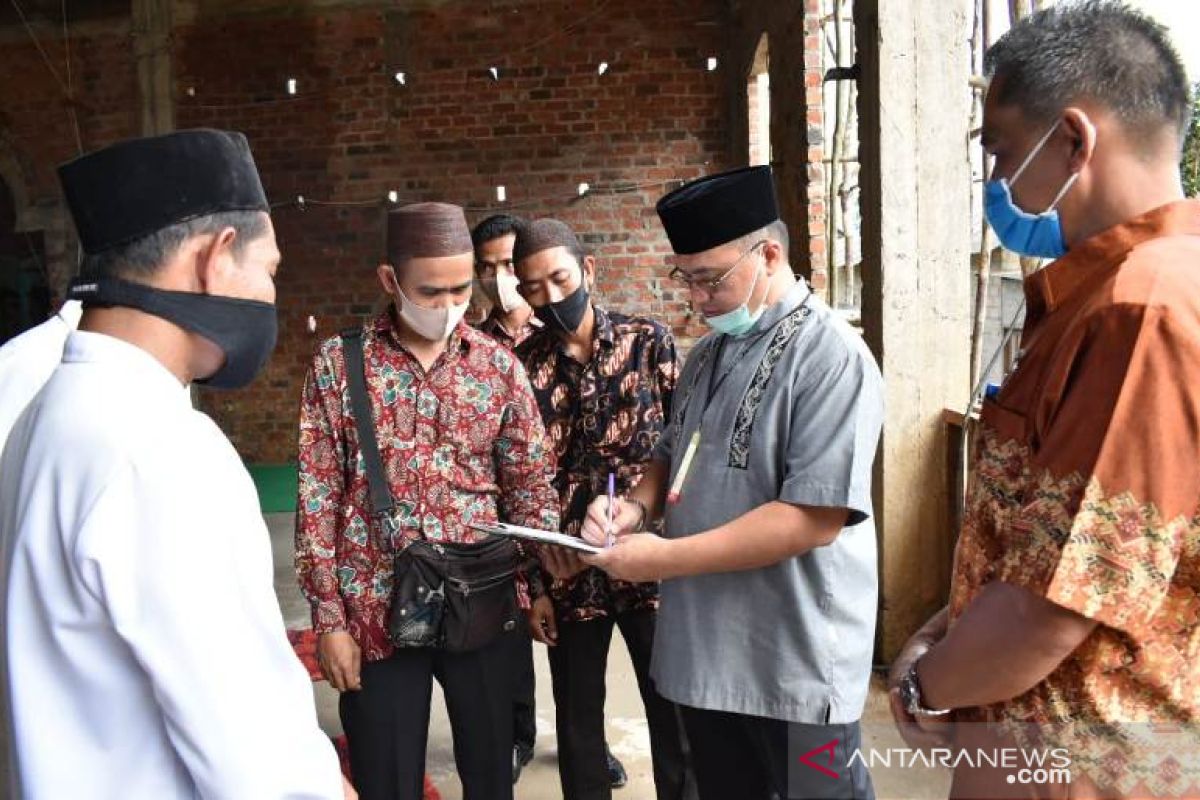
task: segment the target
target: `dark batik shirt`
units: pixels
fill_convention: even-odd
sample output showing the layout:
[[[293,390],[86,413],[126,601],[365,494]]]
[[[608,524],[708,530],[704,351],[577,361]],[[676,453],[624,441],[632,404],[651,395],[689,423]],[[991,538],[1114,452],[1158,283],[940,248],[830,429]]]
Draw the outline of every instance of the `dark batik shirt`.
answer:
[[[591,361],[585,366],[567,354],[554,334],[543,329],[515,351],[526,367],[546,429],[550,449],[556,453],[558,468],[553,482],[561,500],[562,532],[578,536],[591,500],[606,493],[609,472],[615,473],[617,495],[625,494],[636,484],[650,462],[653,449],[664,429],[677,379],[678,367],[674,340],[668,329],[653,321],[606,312],[595,306],[594,352]],[[560,619],[580,621],[633,610],[658,607],[658,583],[635,584],[611,579],[597,568],[589,568],[567,581],[555,581],[543,573]],[[530,587],[535,593],[543,589],[537,585]]]

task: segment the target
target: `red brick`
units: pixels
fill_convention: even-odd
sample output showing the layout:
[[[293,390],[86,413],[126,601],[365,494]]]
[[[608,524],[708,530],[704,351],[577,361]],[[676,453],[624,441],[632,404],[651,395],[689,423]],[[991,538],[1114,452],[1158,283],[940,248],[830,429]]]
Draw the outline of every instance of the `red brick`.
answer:
[[[727,27],[695,24],[725,17],[722,0],[663,3],[611,0],[603,17],[589,21],[585,49],[570,35],[528,51],[519,47],[574,24],[594,6],[594,0],[531,0],[503,20],[470,4],[409,5],[401,26],[375,8],[327,7],[318,13],[202,14],[172,32],[177,126],[218,126],[246,131],[272,200],[372,200],[363,206],[281,205],[273,214],[284,261],[278,280],[281,325],[278,349],[266,373],[248,390],[223,394],[202,392],[202,405],[224,427],[248,461],[281,462],[294,459],[296,410],[305,369],[318,340],[356,321],[381,296],[374,269],[382,256],[385,195],[394,188],[403,201],[436,199],[467,204],[471,221],[507,208],[528,216],[557,215],[599,240],[600,292],[621,311],[655,316],[670,323],[684,348],[705,330],[685,294],[666,281],[663,257],[671,252],[654,212],[654,201],[676,182],[744,163],[745,149],[732,153],[728,66],[748,62],[732,51],[770,27],[774,126],[781,204],[792,229],[797,267],[816,275],[825,241],[808,233],[823,230],[822,183],[804,171],[809,159],[822,153],[797,135],[811,119],[803,105],[819,110],[821,91],[815,11],[801,20],[769,0],[749,0],[738,8],[755,35],[736,38]],[[0,125],[30,176],[31,194],[43,204],[59,196],[53,168],[76,151],[65,105],[34,46],[10,40],[0,52]],[[112,32],[78,34],[71,42],[83,145],[89,149],[138,133],[136,64],[126,29],[114,25]],[[61,42],[46,34],[42,42],[56,65],[64,61]],[[605,184],[646,185],[631,193],[604,195]],[[299,80],[300,95],[288,100],[283,85],[289,76]],[[585,180],[597,193],[578,201],[575,187]],[[703,64],[709,54],[720,57],[721,69],[709,74]],[[505,184],[510,202],[497,204],[494,186]],[[499,82],[485,72],[491,58],[502,68]],[[408,74],[405,87],[390,78],[399,68]],[[319,325],[316,337],[305,330],[310,313]],[[601,59],[611,64],[604,77],[595,73]]]

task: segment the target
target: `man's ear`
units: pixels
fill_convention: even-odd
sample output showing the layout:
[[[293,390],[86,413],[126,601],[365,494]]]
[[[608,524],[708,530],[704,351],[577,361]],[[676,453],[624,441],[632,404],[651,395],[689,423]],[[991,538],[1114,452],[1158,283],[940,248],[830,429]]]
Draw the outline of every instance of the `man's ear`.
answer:
[[[390,296],[395,295],[398,284],[398,280],[394,269],[389,263],[381,263],[377,268],[377,275],[384,292]]]
[[[234,255],[234,245],[237,235],[236,228],[228,226],[221,229],[197,250],[195,259],[196,269],[195,278],[196,284],[193,288],[201,292],[220,293],[219,289],[224,283],[229,270],[236,266],[237,260]]]
[[[768,239],[761,247],[766,269],[767,275],[772,276],[781,268],[788,268],[788,257],[781,244],[777,241]]]
[[[585,255],[581,263],[581,269],[584,282],[587,287],[590,293],[595,285],[595,269],[596,261],[594,256],[590,255]]]
[[[1071,151],[1069,163],[1069,168],[1072,173],[1078,173],[1089,163],[1094,153],[1096,144],[1096,126],[1086,111],[1078,107],[1068,107],[1063,114],[1063,130],[1071,142]]]

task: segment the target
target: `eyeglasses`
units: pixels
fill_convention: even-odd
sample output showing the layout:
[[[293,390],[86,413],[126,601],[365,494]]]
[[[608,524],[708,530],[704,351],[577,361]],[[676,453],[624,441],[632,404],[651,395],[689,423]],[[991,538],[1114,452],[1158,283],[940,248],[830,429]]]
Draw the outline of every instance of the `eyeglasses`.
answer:
[[[766,244],[768,240],[764,239],[757,242],[741,254],[717,279],[702,279],[692,278],[689,274],[678,267],[671,270],[667,276],[685,288],[692,290],[703,290],[706,294],[711,295],[718,291],[723,282],[728,278],[741,262],[747,256],[762,245]],[[702,272],[714,270],[719,268],[711,268],[699,267],[692,271],[697,272]]]
[[[490,262],[478,259],[475,263],[475,268],[482,276],[487,277],[493,276],[501,269],[505,269],[511,272],[514,268],[514,262],[511,258],[494,262]]]

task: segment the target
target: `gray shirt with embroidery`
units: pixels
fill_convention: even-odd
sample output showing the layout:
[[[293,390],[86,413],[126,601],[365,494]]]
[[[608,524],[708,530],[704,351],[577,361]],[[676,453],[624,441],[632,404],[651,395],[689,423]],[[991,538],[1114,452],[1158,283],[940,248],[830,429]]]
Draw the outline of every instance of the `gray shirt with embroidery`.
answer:
[[[861,716],[869,683],[877,603],[877,561],[871,497],[872,468],[883,419],[883,386],[877,363],[861,338],[800,282],[758,320],[743,338],[709,334],[694,346],[680,377],[671,419],[653,455],[669,464],[673,484],[690,441],[703,422],[699,445],[676,502],[667,503],[664,535],[677,539],[710,530],[771,501],[849,509],[848,523],[832,544],[773,565],[748,571],[687,577],[663,582],[651,671],[660,694],[687,706],[813,724],[853,722]]]

